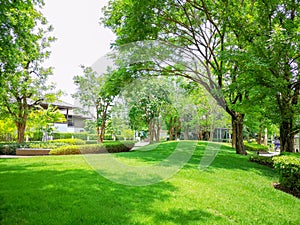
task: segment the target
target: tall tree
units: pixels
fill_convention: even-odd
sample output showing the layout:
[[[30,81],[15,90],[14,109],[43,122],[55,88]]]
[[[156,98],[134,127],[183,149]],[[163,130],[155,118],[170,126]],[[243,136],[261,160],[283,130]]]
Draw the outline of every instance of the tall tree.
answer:
[[[145,79],[134,82],[134,86],[129,86],[130,90],[127,91],[126,98],[130,107],[129,111],[130,123],[133,129],[138,130],[146,125],[148,129],[149,142],[151,143],[155,141],[158,142],[162,123],[162,117],[164,108],[168,105],[170,105],[169,91],[169,87],[167,81],[163,78],[155,79]]]
[[[9,1],[1,2],[0,11],[1,34],[0,43],[0,106],[1,114],[6,114],[11,116],[18,129],[18,142],[24,142],[24,135],[26,128],[26,124],[29,113],[32,110],[43,101],[52,100],[55,98],[55,93],[51,93],[55,86],[46,84],[48,76],[51,74],[51,68],[45,69],[41,66],[45,58],[49,57],[49,44],[55,39],[47,34],[52,30],[51,26],[47,27],[47,21],[42,15],[39,10],[44,2],[38,0],[20,1],[16,1]]]
[[[249,75],[244,87],[249,89],[250,87],[259,88],[261,95],[268,95],[271,100],[266,102],[273,107],[267,107],[269,112],[268,116],[273,122],[278,124],[280,128],[280,133],[281,151],[294,151],[294,136],[300,129],[299,117],[300,111],[299,102],[300,86],[299,63],[300,63],[299,50],[300,39],[299,34],[300,27],[299,22],[300,5],[298,0],[281,0],[263,1],[265,0],[251,1],[250,0],[240,2],[232,0],[228,6],[228,24],[234,32],[239,47],[231,55],[235,60],[238,59],[239,66]]]
[[[169,43],[182,49],[195,61],[193,67],[170,67],[167,71],[160,67],[160,71],[170,75],[179,75],[190,79],[204,86],[205,88],[226,111],[232,118],[233,140],[232,145],[236,148],[236,152],[240,154],[246,154],[243,143],[243,122],[245,111],[239,111],[239,106],[246,98],[247,93],[238,88],[228,88],[229,84],[234,84],[238,81],[239,71],[236,65],[232,64],[226,57],[223,57],[223,52],[227,46],[227,39],[231,31],[227,29],[229,27],[224,22],[226,15],[226,5],[223,1],[201,0],[198,1],[194,0],[187,1],[179,0],[174,1],[168,0],[153,1],[143,0],[128,0],[124,1],[118,0],[111,0],[108,7],[104,8],[104,14],[103,23],[114,31],[117,36],[116,44],[120,46],[127,43],[144,40],[159,40]]]
[[[103,142],[107,123],[111,107],[115,98],[121,91],[128,81],[130,83],[131,76],[127,73],[126,69],[114,70],[108,69],[107,73],[99,74],[90,67],[86,67],[82,66],[84,76],[75,76],[73,79],[76,86],[78,87],[76,93],[73,94],[73,97],[79,100],[82,106],[83,106],[81,110],[83,113],[87,113],[95,119],[96,128],[99,142]]]

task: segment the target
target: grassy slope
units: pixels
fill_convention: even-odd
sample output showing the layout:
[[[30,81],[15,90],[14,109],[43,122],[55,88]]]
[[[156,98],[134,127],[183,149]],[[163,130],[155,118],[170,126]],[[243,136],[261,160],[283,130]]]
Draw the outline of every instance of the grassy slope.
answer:
[[[223,146],[216,158],[210,167],[203,171],[199,170],[199,163],[203,155],[206,143],[199,143],[193,157],[185,167],[173,177],[157,184],[141,187],[126,186],[114,183],[100,176],[87,164],[82,156],[55,156],[0,160],[0,224],[141,224],[281,224],[300,224],[300,200],[283,192],[276,190],[272,187],[272,182],[277,181],[277,175],[269,168],[249,162],[247,157],[236,155],[231,148]],[[167,157],[176,146],[176,142],[161,144],[156,150],[148,151],[137,151],[115,155],[118,159],[133,165],[140,165],[146,163],[153,164]]]

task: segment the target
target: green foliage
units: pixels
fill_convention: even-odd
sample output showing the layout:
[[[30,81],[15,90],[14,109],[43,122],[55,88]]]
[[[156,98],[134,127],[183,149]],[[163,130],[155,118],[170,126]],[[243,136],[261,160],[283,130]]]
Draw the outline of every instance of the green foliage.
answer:
[[[19,148],[25,147],[29,147],[29,143],[0,143],[0,155],[15,155],[16,153],[16,149]]]
[[[90,109],[92,109],[96,112],[95,115],[92,114],[94,120],[88,124],[89,128],[89,131],[93,130],[93,124],[101,143],[103,141],[107,126],[107,122],[110,117],[110,113],[112,104],[116,96],[120,93],[122,89],[131,79],[130,75],[122,70],[118,70],[112,71],[108,68],[106,72],[107,73],[99,74],[90,67],[86,67],[82,66],[84,76],[75,76],[73,80],[77,88],[77,92],[72,96],[79,100],[83,107],[81,111],[91,114]]]
[[[80,139],[75,139],[75,138],[73,139],[60,139],[48,141],[50,143],[64,143],[72,145],[84,145],[86,142],[85,141]]]
[[[250,161],[253,162],[263,165],[264,165],[268,166],[272,168],[274,167],[273,162],[273,157],[269,157],[256,155],[252,155],[251,157],[250,155]]]
[[[81,154],[102,153],[107,153],[128,152],[134,146],[134,142],[131,142],[128,141],[124,142],[105,142],[101,144],[78,145],[74,145],[64,146],[51,150],[49,154],[52,155],[60,155],[77,154]]]
[[[244,142],[245,149],[248,151],[268,151],[268,146],[266,146],[255,143]]]
[[[46,149],[53,149],[61,146],[65,146],[69,144],[65,142],[54,142],[48,141],[46,142],[37,142],[29,143],[28,146],[29,148]]]
[[[70,139],[72,138],[85,140],[89,139],[90,140],[97,140],[97,135],[95,134],[90,134],[83,132],[77,133],[76,131],[75,133],[69,132],[60,132],[62,133],[55,132],[57,133],[53,133],[53,138],[56,139]]]
[[[279,172],[279,179],[280,185],[287,188],[293,192],[300,193],[300,158],[295,157],[291,156],[282,156],[278,157],[274,157],[274,165],[275,169]]]
[[[52,74],[51,68],[42,68],[43,61],[50,55],[49,51],[50,43],[56,40],[48,34],[52,30],[51,26],[47,27],[47,22],[40,11],[39,11],[43,4],[43,0],[29,0],[27,1],[2,1],[0,9],[0,22],[1,26],[0,43],[0,60],[1,64],[0,69],[0,114],[11,118],[15,123],[18,133],[18,142],[23,143],[28,117],[31,111],[43,101],[47,102],[55,99],[57,93],[54,93],[54,85],[47,83],[48,76]]]
[[[12,141],[16,139],[16,130],[15,125],[12,119],[8,117],[8,118],[1,120],[0,121],[0,141]]]
[[[34,157],[15,159],[0,159],[0,167],[1,225],[24,224],[49,224],[53,225],[70,224],[70,221],[80,221],[73,223],[96,224],[136,224],[159,225],[167,224],[206,225],[210,224],[225,225],[254,225],[298,225],[300,221],[300,208],[299,199],[273,188],[272,183],[279,178],[273,169],[248,162],[247,158],[234,154],[234,150],[224,145],[211,166],[204,171],[199,171],[199,161],[205,153],[206,143],[200,142],[189,163],[171,178],[152,185],[144,186],[130,186],[119,184],[99,175],[86,161],[81,155]],[[142,147],[138,150],[127,153],[120,153],[112,155],[117,160],[136,167],[155,165],[168,158],[176,149],[177,142],[168,142],[155,147],[150,151],[148,147]],[[118,170],[113,176],[126,178],[134,174]],[[142,173],[141,178],[153,178]]]
[[[41,141],[43,136],[44,131],[46,134],[51,135],[54,129],[53,123],[58,123],[65,122],[66,120],[64,114],[63,114],[55,107],[50,104],[49,104],[47,108],[48,109],[45,109],[41,107],[36,107],[36,110],[30,111],[32,112],[28,115],[27,124],[26,135],[28,135],[31,139],[32,140],[37,140]]]

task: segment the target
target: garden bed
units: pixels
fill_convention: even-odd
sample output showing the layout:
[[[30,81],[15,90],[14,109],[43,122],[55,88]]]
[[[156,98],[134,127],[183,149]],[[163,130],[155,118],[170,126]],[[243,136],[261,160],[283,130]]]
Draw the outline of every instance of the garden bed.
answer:
[[[44,155],[49,155],[49,153],[51,149],[45,149],[29,148],[19,148],[17,149],[16,150],[16,155],[19,156],[27,156]]]

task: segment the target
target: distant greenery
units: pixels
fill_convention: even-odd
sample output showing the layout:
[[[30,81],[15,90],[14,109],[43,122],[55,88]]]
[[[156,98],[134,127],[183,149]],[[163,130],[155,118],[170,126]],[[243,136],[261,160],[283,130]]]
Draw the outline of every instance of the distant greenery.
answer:
[[[253,142],[249,143],[250,142],[244,142],[245,149],[248,151],[268,151],[268,146],[261,145]]]
[[[71,145],[84,145],[86,142],[83,140],[79,139],[75,139],[71,138],[72,139],[60,139],[47,141],[50,143],[65,143]]]
[[[96,224],[100,225],[121,224],[169,225],[182,224],[205,225],[209,224],[232,225],[248,224],[263,225],[267,224],[278,225],[296,225],[300,224],[300,211],[299,199],[279,190],[273,188],[272,183],[278,181],[278,175],[270,168],[249,162],[247,157],[235,154],[233,149],[223,145],[212,164],[205,171],[199,170],[199,163],[204,154],[206,143],[198,143],[197,149],[187,165],[171,178],[149,186],[128,186],[115,183],[99,175],[87,163],[82,155],[56,156],[9,159],[0,159],[0,180],[6,182],[0,182],[0,225],[23,224],[31,225],[42,224]],[[168,157],[175,149],[177,142],[165,142],[152,150],[142,151],[146,148],[126,153],[120,153],[112,155],[119,161],[135,166],[142,165],[151,166]],[[215,144],[216,149],[221,145]]]
[[[128,152],[134,146],[134,142],[130,141],[124,142],[115,142],[109,141],[111,142],[104,142],[100,144],[77,145],[73,145],[63,146],[56,148],[50,151],[49,155],[61,155],[80,154],[103,153],[107,153],[107,152],[111,153],[124,152]]]

